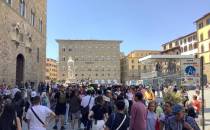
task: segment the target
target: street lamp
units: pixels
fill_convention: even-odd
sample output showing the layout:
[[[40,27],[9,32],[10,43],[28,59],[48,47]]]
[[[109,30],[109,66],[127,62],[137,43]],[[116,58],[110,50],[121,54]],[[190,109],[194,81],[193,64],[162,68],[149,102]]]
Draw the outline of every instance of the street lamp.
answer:
[[[200,67],[201,71],[201,74],[200,72],[201,76],[201,82],[200,80],[202,92],[202,126],[203,130],[205,130],[205,122],[204,109],[204,82],[203,71],[204,59],[202,55],[200,59],[200,63],[201,69]]]

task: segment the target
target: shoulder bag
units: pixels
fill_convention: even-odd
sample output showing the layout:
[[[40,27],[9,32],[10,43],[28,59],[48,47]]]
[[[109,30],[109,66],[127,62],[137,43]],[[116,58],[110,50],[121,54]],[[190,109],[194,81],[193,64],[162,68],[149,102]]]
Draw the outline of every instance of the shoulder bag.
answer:
[[[84,116],[87,116],[89,112],[89,106],[92,96],[90,98],[87,106],[82,108],[81,110],[81,114]]]
[[[33,113],[35,116],[44,127],[45,125],[45,124],[39,117],[35,112],[31,106],[31,109]]]

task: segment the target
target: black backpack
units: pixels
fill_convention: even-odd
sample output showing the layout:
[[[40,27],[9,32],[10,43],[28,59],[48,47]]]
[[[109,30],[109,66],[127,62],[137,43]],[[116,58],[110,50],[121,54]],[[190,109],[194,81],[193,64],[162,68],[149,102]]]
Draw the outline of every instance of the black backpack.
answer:
[[[25,100],[21,99],[17,101],[13,101],[15,109],[16,112],[18,117],[21,116],[22,116],[23,113],[24,101]]]
[[[187,109],[187,112],[188,116],[193,117],[191,118],[196,118],[197,116],[197,115],[194,108],[192,107],[191,107]]]
[[[190,118],[190,116],[185,116],[184,121],[187,122],[187,119]],[[197,127],[199,128],[198,124],[195,122]],[[185,128],[184,128],[181,130],[189,130]],[[191,117],[191,118],[192,118],[193,117]]]

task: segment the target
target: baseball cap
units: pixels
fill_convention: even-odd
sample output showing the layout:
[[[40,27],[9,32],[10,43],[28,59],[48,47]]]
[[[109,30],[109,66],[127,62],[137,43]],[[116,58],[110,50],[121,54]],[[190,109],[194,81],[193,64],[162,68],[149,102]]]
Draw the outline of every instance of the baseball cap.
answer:
[[[106,90],[107,93],[111,93],[111,91],[110,90]]]
[[[144,87],[147,89],[148,89],[151,87],[149,86]]]
[[[182,105],[178,104],[174,105],[172,109],[174,114],[176,114],[184,110]]]
[[[37,96],[37,94],[34,90],[33,92],[32,90],[31,95],[32,98]]]
[[[9,90],[5,90],[5,95],[7,96],[11,95],[11,91]]]

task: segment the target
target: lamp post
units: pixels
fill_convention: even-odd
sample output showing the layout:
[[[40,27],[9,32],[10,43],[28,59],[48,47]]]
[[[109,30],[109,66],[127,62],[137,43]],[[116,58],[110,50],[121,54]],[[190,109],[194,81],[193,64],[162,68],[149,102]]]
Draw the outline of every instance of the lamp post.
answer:
[[[203,64],[204,61],[203,56],[201,56],[200,60],[200,64],[201,68],[200,66],[201,71],[200,75],[201,73],[201,82],[200,80],[201,85],[202,95],[202,126],[203,130],[205,130],[205,120],[204,109],[205,111],[204,104],[204,83],[203,70],[204,62]]]

